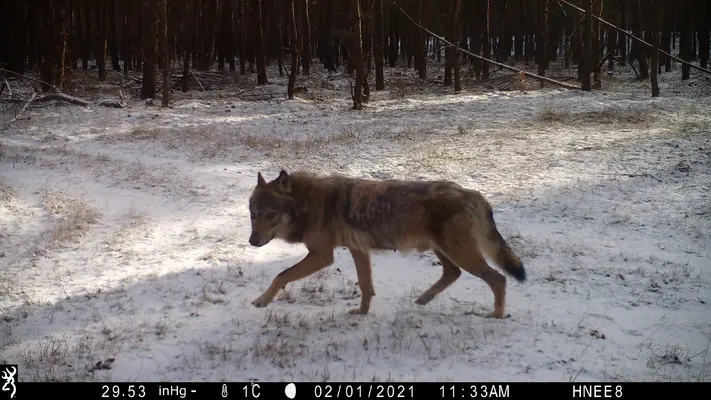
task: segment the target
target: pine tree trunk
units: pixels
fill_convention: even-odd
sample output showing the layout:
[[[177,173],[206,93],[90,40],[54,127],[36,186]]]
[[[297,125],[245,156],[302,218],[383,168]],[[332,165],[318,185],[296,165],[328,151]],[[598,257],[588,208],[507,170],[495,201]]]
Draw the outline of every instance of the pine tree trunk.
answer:
[[[350,24],[352,31],[350,35],[351,49],[351,55],[353,62],[353,66],[355,69],[355,82],[353,90],[353,109],[358,110],[362,109],[362,95],[364,71],[362,48],[361,16],[360,11],[360,0],[349,0],[350,6],[349,14],[350,16]]]
[[[141,94],[141,98],[154,98],[156,92],[157,80],[157,25],[158,7],[157,0],[145,0],[146,6],[142,8],[142,13],[141,17],[143,24],[143,51],[144,57],[143,74],[143,78]]]
[[[545,73],[548,66],[547,42],[548,34],[548,16],[549,0],[540,0],[540,9],[539,28],[537,37],[536,54],[537,52],[538,75],[545,76]],[[539,81],[541,89],[545,86],[543,80]]]
[[[288,79],[287,93],[289,99],[294,99],[294,90],[298,67],[299,61],[299,54],[297,46],[299,38],[295,13],[295,9],[294,0],[286,0],[287,14],[287,22],[289,34],[289,45],[291,57],[291,68]]]
[[[649,67],[647,61],[647,54],[646,47],[633,40],[632,49],[633,53],[638,62],[640,79],[644,80],[649,79]],[[636,0],[636,12],[633,17],[635,20],[633,31],[636,37],[641,37],[642,30],[643,12],[641,0]]]
[[[651,30],[651,42],[653,46],[651,57],[651,77],[650,75],[652,97],[657,97],[661,94],[659,93],[658,76],[659,32],[661,24],[661,11],[659,5],[659,0],[651,0],[648,5],[652,19]]]
[[[252,36],[251,43],[253,43],[256,60],[256,64],[258,76],[257,81],[258,85],[264,85],[269,83],[267,78],[266,69],[267,63],[263,28],[262,17],[262,0],[252,0],[250,6],[251,17],[249,23],[252,28]]]
[[[96,41],[97,46],[95,50],[96,60],[98,71],[98,79],[103,82],[107,77],[106,65],[107,45],[108,40],[107,29],[108,15],[107,17],[108,8],[107,6],[108,0],[96,0],[96,20],[98,24],[98,37]]]
[[[372,15],[371,4],[372,0],[361,0],[362,4],[362,12],[366,17],[361,19],[362,41],[363,66],[364,70],[363,77],[363,95],[362,99],[363,103],[367,103],[370,98],[370,87],[368,81],[372,67],[372,36],[370,27],[371,15]]]
[[[582,56],[579,62],[579,69],[581,73],[581,86],[582,90],[589,91],[591,90],[591,66],[592,58],[591,49],[592,39],[592,24],[593,0],[586,0],[586,12],[582,22],[582,29],[583,33],[582,37]]]
[[[383,0],[375,0],[375,25],[374,52],[376,76],[375,91],[384,90],[384,23]]]
[[[311,26],[309,0],[301,0],[300,3],[302,5],[301,20],[302,18],[301,27],[301,33],[302,69],[304,75],[310,75],[311,53]]]
[[[452,13],[452,28],[451,26],[453,40],[452,42],[455,46],[452,57],[453,57],[454,83],[454,92],[458,93],[462,91],[460,72],[460,61],[458,32],[459,26],[459,14],[461,7],[461,0],[453,0]]]
[[[691,28],[691,23],[694,13],[692,1],[694,0],[681,0],[681,10],[682,20],[686,22],[681,24],[680,46],[680,58],[687,62],[692,62],[692,48],[693,34]],[[686,64],[682,64],[682,80],[686,80],[690,78],[690,67]]]
[[[170,98],[169,99],[170,87],[170,80],[169,76],[170,72],[170,67],[168,45],[168,0],[161,0],[160,9],[160,17],[161,57],[163,70],[162,95],[162,107],[168,107]]]
[[[484,33],[482,41],[483,58],[491,59],[490,30],[490,12],[491,8],[490,6],[491,0],[483,0],[484,4],[483,16],[484,22]],[[484,61],[482,67],[482,71],[481,80],[489,80],[489,72],[490,66],[488,62]]]

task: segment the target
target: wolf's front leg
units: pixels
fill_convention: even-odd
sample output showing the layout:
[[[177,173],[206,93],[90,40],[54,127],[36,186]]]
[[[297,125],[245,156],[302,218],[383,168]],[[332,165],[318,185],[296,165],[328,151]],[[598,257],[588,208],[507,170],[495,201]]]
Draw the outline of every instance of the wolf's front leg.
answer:
[[[349,310],[349,314],[367,314],[369,311],[371,299],[375,294],[372,279],[372,265],[369,253],[359,250],[349,248],[356,267],[358,282],[362,295],[360,307]]]
[[[333,249],[327,252],[323,251],[320,252],[310,251],[306,257],[291,267],[278,274],[273,280],[268,289],[251,304],[257,307],[264,307],[273,301],[280,289],[284,288],[287,284],[308,276],[332,264],[334,260]]]

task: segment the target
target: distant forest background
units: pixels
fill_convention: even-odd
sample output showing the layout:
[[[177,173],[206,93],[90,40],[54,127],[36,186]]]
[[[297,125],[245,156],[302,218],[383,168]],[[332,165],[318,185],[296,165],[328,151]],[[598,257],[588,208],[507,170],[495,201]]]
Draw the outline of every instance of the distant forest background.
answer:
[[[293,98],[296,75],[308,75],[314,62],[333,72],[342,68],[355,78],[351,94],[355,108],[360,108],[372,91],[385,89],[384,68],[405,67],[415,69],[420,78],[427,78],[431,61],[445,62],[442,84],[461,91],[461,70],[468,67],[475,78],[486,81],[493,66],[510,68],[517,62],[535,63],[536,69],[525,73],[537,79],[545,76],[551,62],[578,67],[579,88],[589,90],[599,84],[602,65],[612,70],[616,64],[632,64],[639,79],[651,79],[654,96],[657,74],[670,71],[672,63],[682,62],[681,79],[688,79],[691,68],[708,72],[711,2],[705,0],[288,0],[3,0],[0,51],[0,73],[7,84],[7,77],[35,77],[44,91],[60,91],[71,82],[73,70],[94,70],[99,80],[105,80],[111,70],[127,75],[134,72],[141,85],[141,98],[153,98],[161,94],[158,83],[178,78],[180,90],[187,91],[200,87],[193,74],[200,71],[230,71],[235,74],[256,73],[258,85],[270,83],[266,67],[277,63],[279,74],[289,76],[288,97]],[[169,85],[163,85],[164,104],[168,102]],[[549,79],[550,83],[573,86]]]

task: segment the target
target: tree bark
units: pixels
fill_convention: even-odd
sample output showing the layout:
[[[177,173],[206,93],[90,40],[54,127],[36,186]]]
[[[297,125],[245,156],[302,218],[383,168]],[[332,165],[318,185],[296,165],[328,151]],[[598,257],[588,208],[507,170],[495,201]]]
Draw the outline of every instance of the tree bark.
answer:
[[[583,39],[582,48],[583,48],[581,60],[579,62],[579,67],[581,74],[581,88],[586,91],[591,91],[591,68],[592,56],[591,52],[592,36],[592,18],[593,0],[586,0],[586,5],[587,11],[582,21]]]
[[[157,25],[158,7],[157,0],[145,0],[146,7],[142,8],[143,36],[143,52],[144,56],[143,75],[141,98],[154,98],[156,92],[157,68]]]
[[[289,32],[289,39],[291,59],[291,68],[288,79],[287,95],[289,99],[294,99],[294,90],[295,84],[299,61],[299,52],[297,46],[299,38],[298,37],[298,32],[295,14],[294,0],[287,0],[287,20]]]
[[[491,55],[490,28],[490,4],[491,0],[483,0],[484,4],[484,10],[483,14],[484,22],[484,32],[482,40],[482,52],[484,58],[490,59]],[[488,80],[490,75],[489,71],[490,67],[489,62],[483,62],[482,68],[481,79],[484,80]]]
[[[650,78],[652,97],[657,97],[661,94],[659,93],[658,76],[659,42],[659,32],[661,24],[661,14],[658,0],[652,0],[649,5],[651,14],[652,14],[651,39],[653,47],[651,57],[651,74]]]
[[[168,45],[168,0],[161,0],[160,11],[160,17],[161,55],[163,69],[162,96],[162,107],[168,107],[170,99],[170,67]]]
[[[377,91],[384,90],[384,23],[383,0],[375,0],[375,23],[374,52],[376,76],[375,90]]]
[[[360,0],[348,0],[350,4],[350,8],[349,12],[350,16],[350,23],[352,31],[351,35],[349,35],[351,38],[351,56],[353,61],[353,65],[355,69],[355,82],[353,90],[353,109],[358,110],[362,109],[362,96],[364,68],[363,62],[362,47],[361,17],[360,10]]]
[[[461,7],[461,0],[453,0],[452,9],[452,14],[451,28],[452,34],[452,42],[455,46],[452,52],[452,63],[454,74],[454,92],[457,93],[461,92],[462,88],[461,86],[460,67],[459,41],[458,36],[459,18],[459,14]]]
[[[252,0],[250,6],[251,17],[249,23],[252,28],[252,38],[251,42],[253,43],[256,60],[257,74],[257,85],[265,85],[269,83],[267,78],[266,69],[267,63],[262,18],[262,0]]]
[[[302,10],[301,14],[302,18],[301,29],[301,35],[302,69],[304,75],[310,75],[311,53],[311,28],[309,4],[309,0],[301,0]]]
[[[692,0],[682,0],[681,5],[681,12],[683,23],[681,24],[680,47],[680,58],[688,63],[692,61],[692,43],[693,39],[692,24],[692,19],[694,14],[694,10]],[[682,80],[686,80],[690,78],[690,68],[689,64],[682,64]]]
[[[539,24],[540,28],[537,37],[537,53],[538,75],[541,76],[545,76],[545,73],[548,66],[547,46],[548,28],[548,18],[549,0],[540,0],[540,15]],[[544,85],[544,80],[539,82],[541,89]]]

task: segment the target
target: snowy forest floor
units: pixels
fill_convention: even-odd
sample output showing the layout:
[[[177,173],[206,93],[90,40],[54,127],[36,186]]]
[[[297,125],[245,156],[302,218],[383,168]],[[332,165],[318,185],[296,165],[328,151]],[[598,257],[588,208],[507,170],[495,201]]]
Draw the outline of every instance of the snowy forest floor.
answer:
[[[350,77],[313,67],[312,74],[297,81],[309,91],[295,100],[285,100],[286,79],[270,68],[270,85],[256,87],[254,74],[235,80],[215,72],[203,92],[193,80],[190,93],[174,92],[171,109],[144,104],[129,87],[126,109],[50,104],[30,108],[14,123],[5,109],[0,145],[0,361],[20,364],[20,380],[211,380],[242,381],[337,380],[598,381],[602,380],[711,381],[711,123],[710,80],[692,70],[691,80],[681,82],[679,67],[660,76],[661,97],[650,98],[649,82],[635,80],[629,67],[618,67],[614,76],[603,75],[602,89],[586,92],[544,87],[504,71],[495,72],[489,82],[476,82],[464,73],[464,91],[456,95],[441,85],[441,67],[431,67],[427,82],[417,82],[415,70],[387,69],[386,91],[374,92],[364,111],[351,111]],[[247,202],[258,171],[273,179],[282,167],[378,178],[446,178],[479,190],[493,203],[499,229],[525,263],[530,279],[520,284],[509,278],[507,320],[484,319],[474,314],[492,309],[493,297],[485,283],[467,273],[427,306],[417,306],[413,300],[442,274],[433,254],[381,254],[373,257],[376,298],[367,317],[345,313],[360,302],[355,271],[348,252],[338,250],[333,267],[291,285],[268,308],[258,309],[250,304],[279,272],[304,256],[305,247],[274,241],[261,249],[249,246],[250,223]],[[114,82],[100,82],[78,70],[73,79],[84,98],[116,97],[118,74],[109,75]],[[574,70],[556,68],[547,75],[559,79],[575,76]]]

